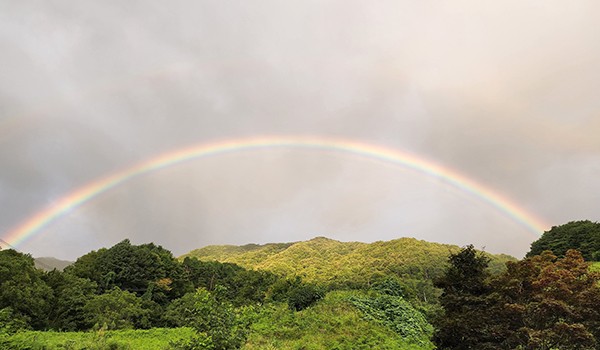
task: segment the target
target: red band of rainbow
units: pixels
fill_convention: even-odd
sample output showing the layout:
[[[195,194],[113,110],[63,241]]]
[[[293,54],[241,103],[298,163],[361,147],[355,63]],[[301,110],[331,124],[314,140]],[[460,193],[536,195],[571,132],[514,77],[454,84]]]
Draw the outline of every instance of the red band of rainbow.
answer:
[[[163,154],[90,183],[70,193],[28,219],[6,234],[3,239],[13,246],[17,246],[36,234],[45,227],[84,203],[109,190],[140,175],[194,159],[234,152],[271,148],[297,148],[332,151],[351,154],[402,166],[433,177],[442,179],[452,186],[485,202],[511,218],[536,235],[543,233],[549,226],[507,198],[453,170],[436,164],[415,155],[395,149],[347,139],[324,137],[292,137],[259,137],[225,140],[207,144],[200,144]]]

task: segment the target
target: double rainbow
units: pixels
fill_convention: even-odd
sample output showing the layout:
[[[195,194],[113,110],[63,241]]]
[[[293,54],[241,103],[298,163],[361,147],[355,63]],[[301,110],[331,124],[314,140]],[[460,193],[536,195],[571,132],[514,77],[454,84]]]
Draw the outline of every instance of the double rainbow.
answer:
[[[314,137],[256,137],[249,138],[226,140],[213,143],[196,145],[163,154],[90,183],[70,193],[28,219],[5,235],[3,239],[13,246],[17,246],[39,233],[42,229],[71,211],[101,194],[141,175],[194,159],[234,152],[275,148],[296,148],[345,153],[402,166],[432,177],[439,178],[458,189],[481,200],[507,215],[533,233],[539,235],[549,226],[503,196],[453,170],[439,165],[412,154],[391,148],[340,138]]]

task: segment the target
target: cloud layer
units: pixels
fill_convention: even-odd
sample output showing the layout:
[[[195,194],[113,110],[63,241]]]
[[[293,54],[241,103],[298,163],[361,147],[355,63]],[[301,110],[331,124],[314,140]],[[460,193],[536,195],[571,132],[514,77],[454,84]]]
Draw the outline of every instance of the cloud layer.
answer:
[[[454,169],[508,197],[553,226],[577,219],[600,220],[597,208],[600,198],[600,102],[595,93],[600,90],[600,41],[595,13],[600,9],[597,1],[509,1],[497,2],[465,1],[382,1],[374,4],[355,1],[175,1],[168,4],[157,1],[102,2],[28,1],[0,3],[0,206],[0,228],[4,233],[65,194],[96,179],[156,155],[192,144],[253,135],[308,135],[341,136],[410,151]],[[203,244],[298,240],[317,235],[366,241],[407,236],[459,244],[475,243],[490,250],[522,255],[534,238],[508,218],[439,183],[399,169],[340,156],[292,151],[233,155],[199,161],[148,176],[110,192],[66,216],[21,247],[38,255],[73,257],[127,237],[139,242],[153,240],[179,253]]]

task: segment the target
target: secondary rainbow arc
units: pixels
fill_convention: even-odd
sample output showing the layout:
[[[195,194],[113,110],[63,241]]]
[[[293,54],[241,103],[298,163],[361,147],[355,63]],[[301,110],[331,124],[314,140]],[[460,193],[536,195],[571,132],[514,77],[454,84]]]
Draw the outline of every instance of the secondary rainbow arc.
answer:
[[[413,154],[395,149],[348,139],[320,137],[295,137],[260,137],[224,140],[207,144],[200,144],[166,153],[92,182],[70,193],[28,219],[6,234],[3,239],[14,246],[18,246],[56,220],[99,195],[140,175],[194,159],[228,153],[266,148],[300,148],[341,152],[403,166],[433,177],[440,178],[449,184],[481,200],[507,215],[533,233],[539,235],[546,229],[548,225],[505,197],[453,170]]]

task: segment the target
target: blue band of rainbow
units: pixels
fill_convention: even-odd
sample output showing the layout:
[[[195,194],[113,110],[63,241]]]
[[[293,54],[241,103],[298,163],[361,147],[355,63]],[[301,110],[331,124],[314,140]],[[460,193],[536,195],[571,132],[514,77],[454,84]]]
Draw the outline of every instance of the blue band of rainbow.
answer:
[[[213,143],[196,145],[163,154],[90,183],[70,193],[28,219],[6,234],[3,239],[13,246],[18,246],[41,231],[45,227],[84,203],[111,189],[140,175],[194,159],[234,152],[262,149],[279,148],[298,148],[341,152],[402,166],[430,176],[442,179],[447,183],[468,194],[478,198],[511,218],[536,235],[543,233],[549,226],[508,199],[451,169],[438,165],[421,157],[399,150],[347,139],[323,137],[258,137],[218,141]]]

